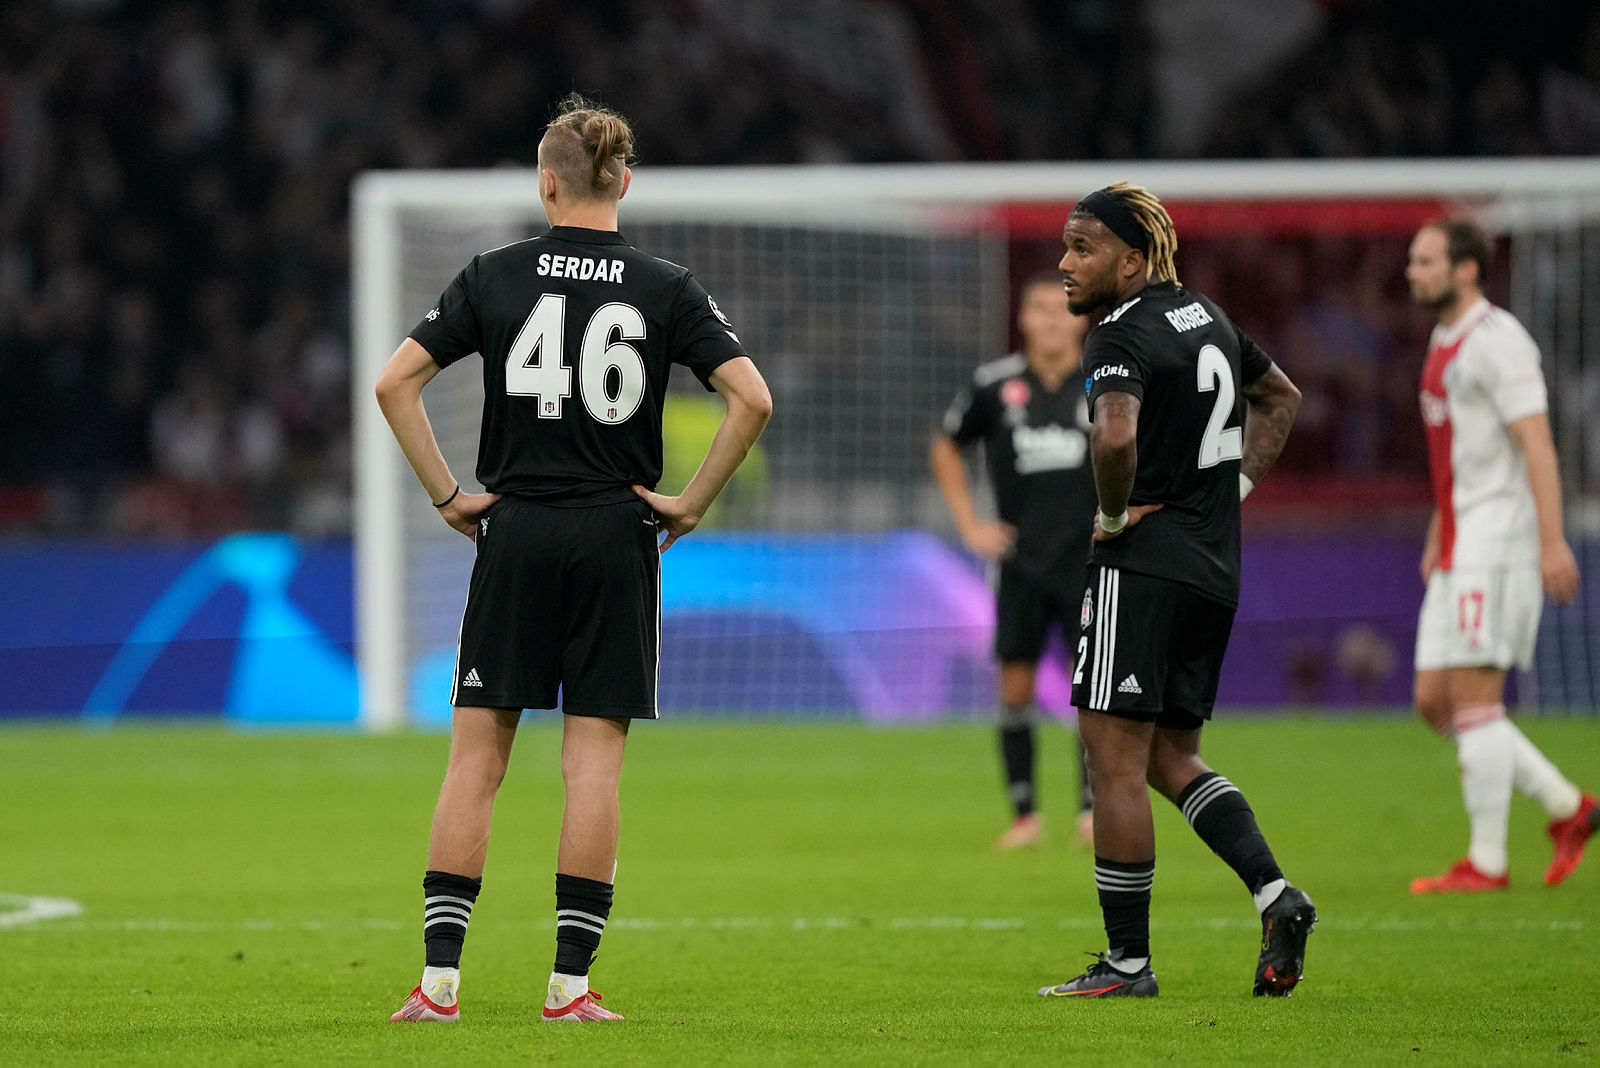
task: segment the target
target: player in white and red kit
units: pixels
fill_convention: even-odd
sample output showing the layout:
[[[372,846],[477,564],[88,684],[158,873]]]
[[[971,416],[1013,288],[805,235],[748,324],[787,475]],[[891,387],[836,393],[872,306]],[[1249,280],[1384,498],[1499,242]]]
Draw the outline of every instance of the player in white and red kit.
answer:
[[[1513,787],[1544,806],[1555,851],[1544,882],[1553,887],[1572,873],[1600,819],[1595,796],[1579,792],[1506,716],[1503,694],[1507,670],[1531,668],[1544,591],[1561,605],[1573,602],[1581,576],[1563,535],[1561,490],[1537,345],[1513,315],[1486,300],[1481,290],[1494,247],[1486,233],[1471,221],[1447,218],[1424,226],[1411,243],[1407,273],[1413,299],[1437,314],[1419,389],[1436,504],[1420,566],[1426,589],[1417,632],[1415,697],[1419,712],[1436,731],[1455,737],[1470,828],[1469,854],[1442,875],[1413,880],[1412,893],[1489,891],[1507,887],[1507,823]]]

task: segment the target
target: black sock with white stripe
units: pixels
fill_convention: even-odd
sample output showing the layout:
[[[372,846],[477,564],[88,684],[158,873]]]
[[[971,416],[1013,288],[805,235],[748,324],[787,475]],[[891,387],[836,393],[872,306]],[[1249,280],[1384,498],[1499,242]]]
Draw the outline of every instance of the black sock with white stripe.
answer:
[[[1007,781],[1008,794],[1018,819],[1035,812],[1035,736],[1033,718],[1029,708],[1006,706],[1001,710],[999,731],[1003,763]]]
[[[1112,963],[1129,972],[1136,971],[1149,961],[1149,913],[1155,861],[1119,862],[1095,856],[1095,878],[1107,936]]]
[[[1252,896],[1284,876],[1258,826],[1253,811],[1240,791],[1226,778],[1214,772],[1206,772],[1196,778],[1180,793],[1176,803],[1196,833],[1242,879]]]
[[[423,883],[425,902],[424,934],[427,967],[459,968],[465,934],[471,913],[482,884],[482,878],[472,878],[450,873],[430,870],[425,872]]]
[[[556,951],[554,971],[562,975],[586,976],[599,946],[613,901],[613,884],[557,873],[556,878]]]

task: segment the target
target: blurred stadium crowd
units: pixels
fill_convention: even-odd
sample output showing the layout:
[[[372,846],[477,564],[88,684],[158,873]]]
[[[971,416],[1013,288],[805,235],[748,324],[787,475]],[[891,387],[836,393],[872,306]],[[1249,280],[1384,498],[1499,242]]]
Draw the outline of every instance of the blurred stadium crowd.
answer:
[[[1180,131],[1171,86],[1184,84],[1184,6],[1175,0],[901,0],[644,0],[565,4],[534,0],[190,3],[167,0],[44,0],[4,6],[0,27],[0,529],[159,535],[274,526],[316,534],[348,531],[350,474],[347,202],[350,179],[365,168],[486,166],[530,162],[550,104],[574,85],[597,94],[635,120],[646,165],[983,159],[1550,154],[1600,151],[1600,15],[1588,5],[1542,0],[1526,5],[1303,1],[1298,31],[1209,84],[1217,105]],[[1394,339],[1415,336],[1392,246],[1377,250],[1303,249],[1304,270],[1264,270],[1278,315],[1260,327],[1280,349],[1337,350],[1305,370],[1328,380],[1304,413],[1300,469],[1362,474],[1411,449],[1414,366],[1395,374]],[[1193,285],[1275,255],[1264,248],[1203,250],[1180,264]],[[1244,0],[1241,11],[1271,21],[1271,0]],[[1345,280],[1318,293],[1307,279]]]

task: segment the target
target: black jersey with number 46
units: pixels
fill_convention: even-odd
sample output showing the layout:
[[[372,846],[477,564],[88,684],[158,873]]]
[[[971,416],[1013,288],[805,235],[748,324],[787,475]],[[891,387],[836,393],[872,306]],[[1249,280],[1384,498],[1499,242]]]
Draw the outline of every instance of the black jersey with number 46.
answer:
[[[1244,408],[1240,387],[1258,378],[1270,368],[1269,357],[1207,297],[1169,282],[1151,284],[1110,314],[1087,336],[1084,361],[1091,412],[1100,395],[1123,391],[1141,399],[1137,437],[1138,461],[1130,505],[1160,504],[1164,507],[1114,539],[1096,544],[1090,562],[1186,583],[1210,599],[1237,606],[1239,591],[1240,551],[1239,471],[1242,456]]]
[[[718,366],[746,353],[728,321],[687,269],[636,250],[617,232],[557,225],[548,234],[480,254],[461,271],[410,335],[443,368],[474,352],[482,354],[485,397],[476,477],[487,491],[571,504],[599,504],[633,499],[632,484],[654,488],[662,473],[662,414],[671,364],[685,364],[710,390],[709,377]]]

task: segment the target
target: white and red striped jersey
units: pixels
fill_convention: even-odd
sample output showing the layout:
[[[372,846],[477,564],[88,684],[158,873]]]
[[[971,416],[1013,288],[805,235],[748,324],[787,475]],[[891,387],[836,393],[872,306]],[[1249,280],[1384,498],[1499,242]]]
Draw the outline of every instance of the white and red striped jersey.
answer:
[[[1538,525],[1523,452],[1506,428],[1512,422],[1547,410],[1546,389],[1536,342],[1510,313],[1480,297],[1451,328],[1434,327],[1421,380],[1420,401],[1429,449],[1431,473],[1440,524],[1441,568],[1495,566],[1539,560]]]

